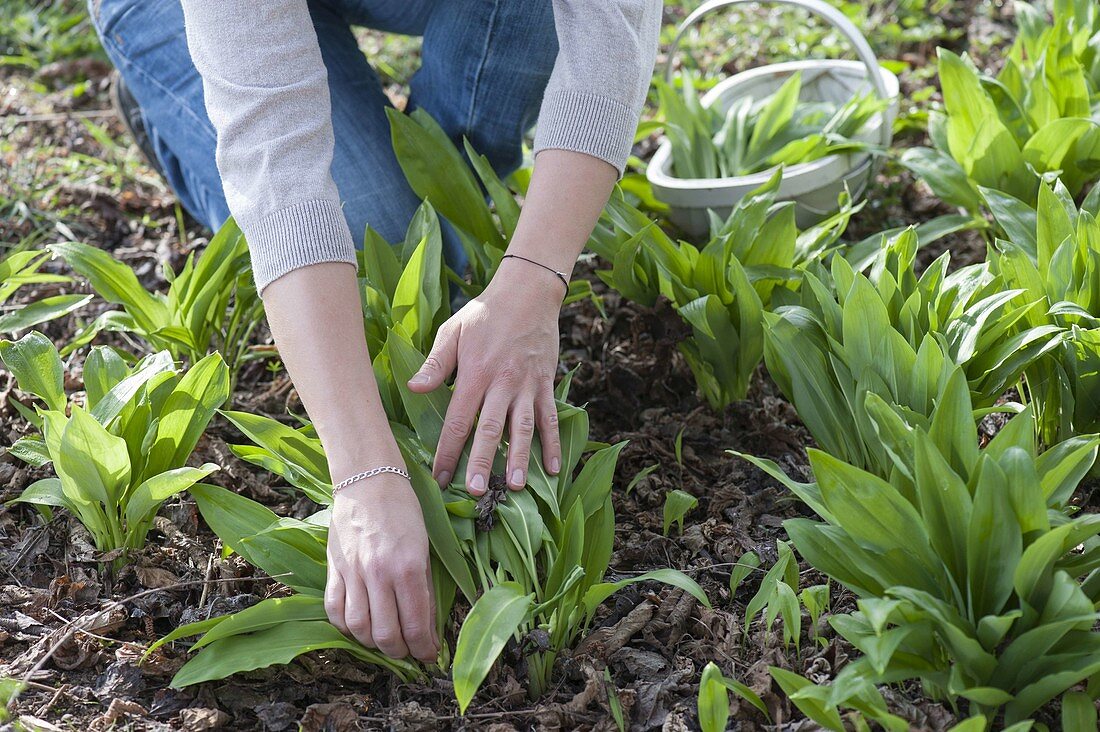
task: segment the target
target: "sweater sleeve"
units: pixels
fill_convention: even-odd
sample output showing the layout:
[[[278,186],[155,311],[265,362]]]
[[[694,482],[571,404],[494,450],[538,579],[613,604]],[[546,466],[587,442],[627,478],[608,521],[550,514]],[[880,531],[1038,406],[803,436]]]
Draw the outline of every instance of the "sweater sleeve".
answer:
[[[543,100],[535,136],[534,153],[550,148],[563,149],[590,154],[611,164],[622,174],[628,158],[654,67],[662,12],[662,0],[552,0],[559,50]]]
[[[273,280],[294,269],[324,261],[357,262],[351,234],[340,205],[340,197],[330,171],[334,143],[327,75],[305,0],[182,0],[189,51],[202,79],[207,113],[217,132],[216,160],[229,208],[248,241],[256,286],[260,292]]]

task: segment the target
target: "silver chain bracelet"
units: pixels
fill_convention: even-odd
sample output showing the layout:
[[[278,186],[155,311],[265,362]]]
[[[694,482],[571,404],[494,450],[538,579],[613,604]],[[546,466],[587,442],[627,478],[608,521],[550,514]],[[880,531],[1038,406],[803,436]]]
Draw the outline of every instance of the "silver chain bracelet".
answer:
[[[334,498],[338,491],[357,481],[372,477],[386,473],[390,473],[398,475],[407,479],[411,478],[408,473],[404,468],[393,466],[380,466],[359,473],[351,476],[334,485],[332,493]]]

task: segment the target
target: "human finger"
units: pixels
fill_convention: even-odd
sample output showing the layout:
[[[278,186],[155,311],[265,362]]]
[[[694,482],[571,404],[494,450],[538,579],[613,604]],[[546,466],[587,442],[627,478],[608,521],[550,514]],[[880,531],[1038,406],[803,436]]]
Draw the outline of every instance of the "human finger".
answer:
[[[487,395],[483,406],[478,416],[474,439],[471,448],[467,465],[466,484],[468,490],[472,495],[479,496],[485,493],[497,451],[502,439],[511,400],[498,390]]]
[[[403,637],[396,599],[393,585],[388,582],[379,581],[380,578],[370,583],[372,635],[375,647],[392,658],[401,659],[409,656],[409,650]]]
[[[429,392],[441,386],[455,369],[457,365],[458,349],[458,328],[448,324],[443,325],[438,331],[431,351],[424,363],[418,371],[407,383],[408,387],[416,393],[424,393]]]
[[[411,655],[422,661],[429,663],[435,661],[438,655],[438,649],[433,637],[434,616],[432,612],[429,585],[422,568],[412,565],[406,570],[402,570],[397,577],[398,584],[394,587],[402,637]]]
[[[465,378],[460,373],[440,432],[433,468],[433,475],[442,488],[450,484],[473,426],[484,395],[480,382],[475,379]]]
[[[521,394],[512,405],[509,415],[508,426],[508,465],[506,472],[508,486],[513,490],[520,490],[526,486],[530,455],[530,450],[535,431],[534,398],[528,394]]]

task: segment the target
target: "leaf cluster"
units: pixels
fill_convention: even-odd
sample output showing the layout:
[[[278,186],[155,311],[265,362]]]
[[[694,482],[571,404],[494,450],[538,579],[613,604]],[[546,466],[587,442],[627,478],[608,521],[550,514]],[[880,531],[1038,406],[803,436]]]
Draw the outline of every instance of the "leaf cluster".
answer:
[[[122,309],[107,311],[83,327],[60,351],[63,356],[89,343],[103,330],[132,333],[144,340],[153,351],[167,351],[174,359],[195,365],[208,354],[217,351],[222,353],[234,381],[240,365],[249,358],[249,338],[263,317],[263,306],[254,286],[247,244],[237,225],[231,219],[221,227],[198,258],[191,252],[179,274],[165,267],[165,276],[169,283],[168,293],[151,292],[143,286],[130,266],[97,247],[77,242],[60,242],[49,245],[48,249],[63,258],[78,273],[87,279],[93,290],[106,301],[120,305]]]
[[[927,182],[938,197],[977,216],[987,204],[987,191],[1008,195],[1034,208],[1041,181],[1060,179],[1073,196],[1100,176],[1100,126],[1092,116],[1097,89],[1097,11],[1093,3],[1056,0],[1053,22],[1047,22],[1042,13],[1026,3],[1018,3],[1019,35],[1000,72],[994,77],[981,73],[969,58],[939,48],[939,68],[945,111],[929,115],[929,134],[934,146],[908,149],[900,161]]]
[[[1030,365],[1025,373],[1027,397],[1034,403],[1040,438],[1047,444],[1078,434],[1100,431],[1100,224],[1096,221],[1100,210],[1100,187],[1094,188],[1079,209],[1060,180],[1053,185],[1042,184],[1034,212],[1018,201],[1005,201],[993,210],[1008,238],[997,240],[990,253],[991,265],[1008,287],[1023,290],[1025,299],[1040,301],[1043,305],[1027,313],[1028,324],[1038,328],[1062,327],[1068,335],[1056,350]]]
[[[572,644],[587,626],[597,606],[618,589],[636,581],[659,580],[688,590],[705,603],[707,598],[695,582],[682,573],[667,569],[614,581],[606,580],[614,539],[614,513],[611,501],[612,480],[622,444],[589,445],[587,413],[567,404],[569,377],[558,386],[558,421],[563,449],[561,470],[555,477],[542,465],[539,445],[532,446],[527,488],[520,492],[493,490],[478,502],[456,482],[441,491],[429,471],[450,398],[449,388],[418,395],[407,388],[449,307],[439,294],[442,254],[439,226],[431,206],[425,202],[413,223],[402,252],[374,252],[364,258],[363,280],[370,335],[378,345],[373,365],[384,403],[422,510],[430,543],[439,637],[446,640],[456,605],[462,600],[472,606],[454,642],[453,671],[456,695],[463,711],[508,642],[514,642],[526,659],[532,696],[545,690],[557,653]],[[276,518],[261,506],[210,485],[191,490],[208,524],[229,547],[309,599],[284,598],[289,602],[268,601],[216,624],[193,624],[175,631],[171,639],[205,632],[199,642],[201,650],[172,682],[180,686],[288,660],[315,648],[353,645],[325,621],[320,599],[324,586],[327,509],[304,522]],[[270,419],[238,412],[223,413],[256,444],[231,446],[238,457],[276,473],[322,505],[332,504],[331,484],[323,452],[311,425],[294,428]],[[413,662],[381,662],[363,648],[354,653],[365,660],[379,662],[406,677],[424,672]],[[264,639],[279,639],[279,654],[263,656]],[[504,473],[507,445],[498,452],[495,473]],[[298,636],[280,626],[306,622]],[[439,664],[448,665],[450,647],[444,647]],[[464,474],[465,450],[455,474]]]
[[[33,411],[22,405],[20,411],[41,433],[21,438],[9,449],[12,454],[38,467],[51,462],[56,477],[42,479],[30,485],[14,502],[32,503],[47,512],[53,507],[65,507],[86,527],[100,552],[141,549],[160,504],[219,469],[213,462],[190,468],[186,464],[215,410],[229,395],[229,371],[218,353],[207,356],[183,373],[175,367],[168,352],[147,355],[131,367],[113,348],[93,347],[84,364],[85,404],[70,403],[63,386],[63,365],[55,346],[35,330],[18,341],[0,341],[0,358],[15,377],[20,389],[42,401]]]
[[[721,409],[746,395],[752,374],[764,354],[764,310],[791,299],[806,266],[828,254],[858,207],[843,195],[840,212],[809,230],[798,232],[793,205],[775,201],[782,176],[781,169],[765,184],[742,199],[724,222],[712,215],[710,240],[699,247],[684,241],[675,242],[641,211],[614,196],[594,237],[593,249],[613,266],[597,274],[626,297],[646,305],[653,305],[659,296],[667,297],[693,333],[679,347],[691,368],[700,392],[714,409]]]
[[[881,476],[887,475],[894,466],[886,444],[866,407],[871,393],[903,415],[906,420],[928,428],[935,406],[941,402],[949,364],[961,365],[976,409],[991,410],[1005,391],[1015,386],[1026,368],[1062,343],[1065,328],[1052,324],[1031,324],[1028,315],[1044,311],[1043,301],[1022,290],[1011,289],[983,263],[949,271],[950,253],[937,258],[918,278],[914,267],[919,238],[912,228],[887,241],[867,274],[855,271],[845,258],[833,257],[830,270],[818,267],[804,275],[799,304],[780,307],[764,315],[764,356],[771,376],[793,405],[819,446],[831,455]]]
[[[1068,501],[1095,460],[1099,441],[1095,435],[1075,437],[1039,454],[1030,407],[1017,415],[981,450],[973,416],[973,405],[963,369],[949,365],[943,393],[928,425],[909,420],[873,393],[865,395],[865,407],[894,465],[885,479],[819,450],[809,451],[815,483],[800,483],[782,478],[822,520],[792,519],[783,524],[799,552],[812,565],[860,596],[858,613],[831,617],[833,628],[865,655],[842,671],[827,693],[832,704],[843,698],[851,684],[888,683],[918,677],[936,696],[968,699],[972,713],[992,717],[1003,709],[1008,724],[1023,720],[1045,702],[1100,670],[1100,635],[1095,628],[1100,589],[1100,516],[1074,516]]]
[[[793,74],[770,96],[757,100],[750,96],[739,98],[723,111],[716,106],[704,106],[698,95],[696,74],[684,70],[678,80],[680,89],[660,79],[655,79],[659,105],[657,125],[663,129],[670,143],[673,175],[688,179],[709,179],[744,176],[766,171],[777,166],[791,166],[814,161],[830,155],[870,150],[873,146],[857,137],[870,121],[886,109],[888,103],[869,92],[858,94],[842,105],[820,101],[801,100],[802,76],[800,72]]]

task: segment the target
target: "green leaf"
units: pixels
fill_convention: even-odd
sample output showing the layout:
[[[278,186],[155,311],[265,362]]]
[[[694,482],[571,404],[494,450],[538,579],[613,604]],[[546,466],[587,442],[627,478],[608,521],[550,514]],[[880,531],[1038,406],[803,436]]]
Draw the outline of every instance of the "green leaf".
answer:
[[[813,698],[801,698],[795,695],[800,691],[815,686],[812,682],[794,673],[771,665],[769,670],[773,678],[794,705],[808,717],[822,726],[834,732],[844,732],[844,727],[838,712],[835,707]]]
[[[453,677],[455,694],[459,704],[460,712],[464,714],[470,702],[510,637],[516,633],[532,606],[534,596],[525,592],[521,586],[511,581],[495,585],[477,600],[461,627],[457,641],[453,663]]]
[[[183,491],[220,468],[214,463],[206,463],[199,468],[189,467],[176,468],[148,478],[135,489],[128,499],[125,511],[128,528],[132,530],[135,526],[151,519],[162,503],[169,498]]]
[[[224,621],[207,630],[192,647],[193,651],[228,637],[265,630],[288,622],[315,621],[328,621],[323,598],[307,595],[294,595],[287,597],[268,598],[250,607],[226,617],[220,619]]]
[[[200,483],[189,488],[204,519],[214,533],[227,545],[251,563],[292,588],[307,594],[322,595],[326,584],[326,570],[323,563],[319,566],[315,558],[303,553],[276,532],[267,531],[280,523],[279,517],[261,504],[218,486]]]
[[[1064,732],[1092,732],[1098,728],[1098,717],[1095,703],[1088,695],[1080,692],[1067,692],[1062,699],[1062,728]]]
[[[207,356],[190,368],[171,392],[159,412],[159,421],[156,434],[145,469],[146,476],[155,474],[184,465],[216,410],[228,399],[230,392],[230,380],[229,371],[220,354],[215,352]]]
[[[26,329],[47,321],[66,315],[84,306],[93,299],[93,295],[74,295],[51,296],[23,305],[14,311],[0,316],[0,333]]]
[[[710,662],[704,668],[701,679],[697,698],[698,718],[702,732],[724,732],[728,723],[729,713],[729,702],[727,689],[722,682],[722,673],[714,663]]]
[[[468,601],[472,602],[477,594],[475,581],[448,514],[438,485],[427,469],[409,456],[404,457],[410,473],[411,484],[420,504],[431,546],[436,556]]]
[[[1004,489],[1008,482],[1007,477],[997,464],[987,460],[983,462],[974,496],[973,507],[967,531],[967,567],[973,618],[1000,613],[1011,594],[1013,586],[1013,574],[1023,552],[1021,530],[1009,502],[1004,499]]]
[[[95,247],[76,242],[59,242],[49,245],[48,249],[64,258],[73,269],[86,278],[98,295],[108,302],[122,305],[143,333],[151,333],[159,328],[170,324],[171,318],[163,297],[149,293],[140,283],[131,267],[114,259],[109,253]]]
[[[676,489],[666,494],[664,506],[663,534],[667,537],[674,522],[678,525],[682,533],[684,518],[686,514],[698,506],[698,498],[684,491]]]
[[[56,478],[44,478],[36,481],[27,487],[18,497],[11,499],[10,503],[27,503],[40,506],[61,507],[74,511],[74,507],[63,491],[60,480]]]
[[[110,433],[82,408],[73,404],[70,418],[61,436],[60,453],[55,456],[55,465],[66,496],[75,504],[100,503],[112,514],[117,507],[131,479],[131,466],[125,440]]]
[[[23,391],[41,398],[51,410],[64,412],[67,401],[63,387],[64,369],[56,348],[45,336],[33,330],[15,342],[7,340],[0,341],[0,359],[15,377],[19,388]]]
[[[586,613],[590,617],[597,607],[605,600],[620,589],[633,584],[649,581],[658,581],[686,591],[706,607],[711,607],[710,602],[703,590],[696,581],[685,574],[677,570],[666,568],[652,571],[613,582],[604,582],[591,586],[584,596],[583,601]]]
[[[93,417],[102,424],[108,425],[125,410],[130,403],[145,387],[146,393],[176,373],[172,356],[167,350],[145,356],[134,370],[112,384],[103,382],[100,388],[107,387],[107,391],[94,401],[94,405],[90,410]],[[118,365],[111,369],[118,374]],[[100,349],[93,349],[93,355]]]
[[[347,638],[328,622],[314,620],[285,622],[257,632],[227,637],[212,643],[204,648],[181,668],[172,679],[172,688],[181,688],[208,681],[219,680],[235,674],[287,663],[302,654],[321,649],[341,649],[351,652],[360,659],[403,672],[406,677],[416,676],[416,668],[406,662],[389,660],[380,653],[365,649],[358,643]]]
[[[761,563],[759,556],[754,552],[750,551],[740,557],[732,568],[729,582],[729,586],[731,597],[735,595],[740,586],[743,582]]]
[[[320,487],[326,485],[331,493],[331,482],[326,457],[319,440],[305,435],[301,432],[273,419],[237,411],[219,410],[219,414],[225,417],[251,440],[282,460],[305,474]]]
[[[496,243],[501,238],[479,186],[461,154],[435,121],[424,110],[417,110],[410,116],[391,108],[387,108],[395,154],[409,184],[420,198],[428,200],[451,223],[473,236],[481,243]]]

